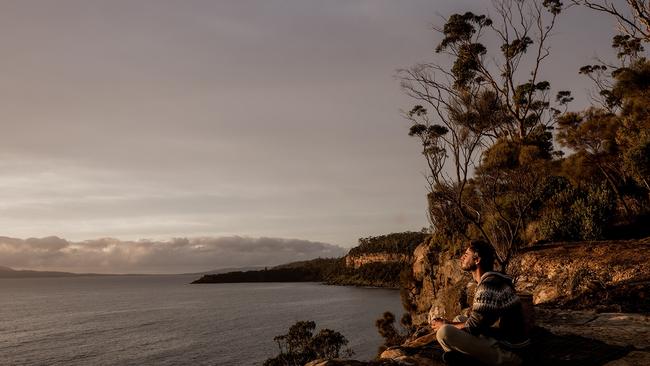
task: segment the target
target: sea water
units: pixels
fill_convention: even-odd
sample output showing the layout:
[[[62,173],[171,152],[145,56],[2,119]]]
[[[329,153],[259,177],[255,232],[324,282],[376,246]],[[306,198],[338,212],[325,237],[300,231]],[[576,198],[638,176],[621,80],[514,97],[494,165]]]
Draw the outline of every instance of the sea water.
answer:
[[[27,279],[0,279],[0,365],[261,365],[265,359],[276,355],[278,351],[273,337],[287,332],[289,326],[300,320],[315,320],[317,329],[328,328],[341,332],[348,339],[357,359],[373,359],[381,341],[373,322],[386,311],[392,311],[398,318],[402,314],[398,291],[392,290],[322,285],[315,283],[262,283],[189,285],[197,276],[177,275],[173,276],[107,276]]]

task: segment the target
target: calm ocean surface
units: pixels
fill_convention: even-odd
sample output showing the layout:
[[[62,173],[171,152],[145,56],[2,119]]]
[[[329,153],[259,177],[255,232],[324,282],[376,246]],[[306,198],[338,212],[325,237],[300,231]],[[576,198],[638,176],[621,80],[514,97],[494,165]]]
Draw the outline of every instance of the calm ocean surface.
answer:
[[[50,278],[38,279],[0,279],[0,365],[258,365],[278,352],[272,337],[286,332],[289,326],[300,320],[315,320],[318,329],[325,327],[339,331],[347,337],[357,359],[371,359],[381,342],[373,323],[384,311],[389,310],[399,317],[402,313],[398,291],[321,285],[313,283],[223,284],[188,285],[197,276],[120,276],[110,277]]]

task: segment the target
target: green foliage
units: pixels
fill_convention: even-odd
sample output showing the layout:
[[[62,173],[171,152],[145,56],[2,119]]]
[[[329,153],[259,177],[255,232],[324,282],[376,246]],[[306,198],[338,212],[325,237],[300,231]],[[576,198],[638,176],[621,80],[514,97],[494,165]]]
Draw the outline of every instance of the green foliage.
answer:
[[[512,169],[519,165],[519,156],[521,145],[507,138],[503,138],[498,140],[484,152],[481,167],[482,171]]]
[[[614,214],[616,199],[612,191],[605,185],[590,185],[582,190],[574,187],[566,180],[558,178],[548,190],[550,196],[541,213],[539,223],[540,239],[548,241],[595,240],[603,238],[603,231],[611,221]]]
[[[563,5],[561,1],[557,0],[543,0],[543,5],[548,11],[554,15],[558,15],[563,9]]]
[[[348,356],[352,356],[352,352],[349,348],[342,352],[341,348],[348,344],[348,340],[340,333],[329,329],[321,329],[317,334],[313,335],[316,325],[314,321],[299,321],[291,326],[287,334],[279,335],[274,338],[279,348],[279,354],[275,357],[267,359],[264,363],[264,366],[292,366],[303,365],[308,362],[316,359],[323,358],[329,359],[338,358],[342,355]]]
[[[581,113],[567,113],[561,116],[557,120],[558,130],[557,139],[562,146],[568,147],[578,153],[585,153],[594,157],[594,159],[615,153],[616,145],[615,141],[618,128],[620,127],[620,121],[618,117],[612,113],[601,109],[591,108]]]
[[[540,79],[542,62],[548,55],[547,40],[563,5],[560,1],[498,1],[493,4],[495,20],[469,12],[451,15],[442,28],[435,29],[443,36],[434,51],[444,57],[450,57],[452,65],[450,72],[446,62],[424,64],[404,72],[403,87],[418,103],[406,116],[412,123],[409,135],[420,138],[429,169],[427,173],[429,213],[436,241],[448,242],[451,248],[460,241],[479,237],[490,242],[496,249],[503,269],[522,241],[524,227],[537,215],[532,208],[538,200],[539,182],[553,167],[552,160],[561,154],[553,150],[551,126],[553,117],[562,112],[552,106],[549,97],[551,87],[548,81]],[[570,91],[559,91],[556,103],[563,107],[572,100]],[[487,49],[496,39],[501,49]],[[428,114],[427,108],[436,112]]]
[[[456,58],[452,67],[452,73],[455,77],[454,85],[459,88],[464,88],[470,83],[476,80],[477,72],[482,66],[481,56],[486,55],[487,49],[480,43],[476,42],[472,42],[472,37],[483,28],[491,25],[492,21],[484,15],[476,15],[470,12],[463,14],[455,14],[450,17],[444,26],[443,30],[444,38],[436,48],[436,52],[441,52],[452,48]]]
[[[550,83],[546,81],[541,82],[537,83],[528,82],[523,84],[518,85],[515,90],[514,99],[516,105],[523,107],[527,105],[531,102],[529,98],[536,93],[546,91],[550,89]]]
[[[349,251],[349,255],[359,255],[373,253],[390,253],[411,255],[414,249],[425,240],[428,234],[420,232],[416,232],[406,231],[408,232],[394,233],[377,236],[371,236],[359,239],[359,245]]]
[[[410,327],[412,327],[410,315],[406,314],[402,319],[401,323],[402,325],[402,329],[398,330],[395,325],[395,317],[393,313],[387,311],[382,316],[382,317],[376,320],[375,324],[381,337],[384,338],[384,344],[378,349],[378,354],[380,354],[389,347],[401,345],[408,337]]]
[[[201,278],[193,283],[231,283],[254,282],[320,282],[325,281],[335,273],[338,273],[344,264],[341,258],[318,258],[313,260],[290,263],[269,269],[246,271],[238,271],[216,274],[205,275]]]
[[[572,189],[559,192],[553,196],[547,207],[543,211],[539,223],[540,239],[549,241],[568,240],[576,240],[580,237],[579,226],[575,221],[575,217],[572,213],[570,209],[575,201],[575,193]]]
[[[650,134],[644,139],[633,145],[625,152],[623,162],[624,169],[627,171],[642,185],[648,186],[648,182],[650,182]]]
[[[612,42],[612,47],[618,49],[617,58],[636,57],[644,50],[641,39],[630,35],[624,34],[626,35],[614,35]]]
[[[481,28],[492,25],[492,21],[484,15],[476,15],[471,12],[467,12],[464,14],[453,14],[446,23],[443,30],[444,38],[436,48],[436,52],[441,52],[447,48],[460,43],[470,41],[473,35]]]
[[[441,188],[427,194],[428,202],[429,217],[435,230],[433,234],[436,239],[436,243],[440,243],[440,249],[443,250],[452,247],[454,243],[462,239],[464,235],[469,229],[470,224],[463,214],[458,208],[453,196],[446,190]],[[471,195],[475,192],[468,186],[466,200],[471,200],[467,196]]]
[[[506,58],[512,58],[521,53],[525,53],[527,49],[533,42],[531,38],[527,36],[522,37],[524,38],[513,40],[511,43],[502,45],[501,50]]]
[[[429,169],[426,175],[429,191],[427,196],[433,239],[449,249],[466,239],[482,238],[494,245],[502,270],[519,248],[539,240],[590,240],[604,238],[619,230],[619,226],[636,222],[650,211],[650,62],[643,57],[644,43],[650,41],[649,33],[635,27],[632,32],[614,37],[612,45],[617,51],[621,66],[587,65],[579,71],[596,82],[601,97],[599,104],[581,111],[565,112],[573,98],[569,90],[557,90],[554,102],[550,99],[551,84],[542,78],[542,63],[552,48],[547,43],[557,17],[565,7],[560,0],[496,1],[492,19],[469,12],[450,16],[442,28],[436,28],[442,38],[434,51],[451,60],[420,65],[405,73],[402,86],[418,103],[406,116],[412,123],[409,135],[420,138]],[[632,18],[647,26],[648,12],[637,13]],[[485,40],[489,34],[496,38],[500,50],[493,51],[494,39]],[[556,150],[556,143],[565,150]]]
[[[347,267],[342,267],[337,273],[325,279],[327,284],[365,286],[381,287],[396,288],[400,287],[400,275],[404,270],[408,268],[408,263],[396,261],[394,262],[372,262],[364,264],[357,268]]]
[[[628,66],[621,66],[612,72],[614,82],[611,88],[600,91],[609,109],[592,107],[580,112],[565,113],[557,119],[558,125],[557,139],[560,144],[576,152],[563,161],[563,173],[576,184],[583,185],[593,181],[605,181],[616,197],[616,202],[622,214],[617,220],[621,222],[634,222],[636,216],[647,213],[650,202],[650,186],[648,182],[648,153],[647,142],[650,138],[650,96],[648,92],[650,88],[650,63],[641,57]],[[584,66],[580,71],[588,75],[606,70],[606,66]],[[624,43],[632,41],[631,37],[619,36],[614,39],[616,47],[633,47]]]
[[[580,224],[580,239],[585,240],[593,240],[602,239],[604,229],[613,216],[616,205],[615,197],[612,191],[605,185],[590,185],[587,190],[584,197],[578,198],[572,207],[574,211],[573,214],[577,217]]]
[[[556,96],[556,101],[561,105],[565,105],[569,103],[575,99],[571,96],[571,91],[559,91]]]
[[[322,329],[313,337],[310,343],[318,358],[339,358],[341,355],[341,347],[348,344],[348,340],[339,332],[329,329]],[[352,354],[351,350],[349,351],[344,351],[343,353],[348,355]]]
[[[621,125],[616,134],[616,142],[620,147],[620,160],[624,173],[637,183],[638,187],[645,193],[646,198],[650,200],[650,179],[648,159],[648,146],[650,139],[650,85],[650,62],[644,59],[637,62],[629,68],[624,69],[616,76],[617,82],[612,89],[612,93],[621,99]],[[645,201],[645,205],[650,207],[650,202]]]
[[[480,57],[486,54],[487,50],[481,43],[469,43],[467,44],[462,44],[458,46],[458,55],[453,65],[451,70],[455,77],[455,86],[459,88],[464,88],[471,82],[475,80],[477,72],[482,65]]]
[[[595,82],[603,101],[603,105],[612,115],[616,129],[614,138],[610,138],[609,144],[610,149],[601,153],[596,165],[616,194],[618,205],[623,208],[624,214],[616,220],[632,225],[650,213],[650,194],[648,146],[650,135],[650,63],[644,56],[644,43],[650,42],[650,14],[646,2],[638,0],[627,1],[627,11],[620,11],[612,3],[573,0],[573,2],[612,16],[618,21],[620,34],[615,35],[612,39],[612,47],[616,50],[620,65],[588,65],[581,68],[580,73],[585,74]],[[585,162],[594,162],[590,154],[578,151],[583,155],[576,159]],[[610,75],[605,75],[605,71],[612,69]],[[597,173],[590,178],[597,178]]]

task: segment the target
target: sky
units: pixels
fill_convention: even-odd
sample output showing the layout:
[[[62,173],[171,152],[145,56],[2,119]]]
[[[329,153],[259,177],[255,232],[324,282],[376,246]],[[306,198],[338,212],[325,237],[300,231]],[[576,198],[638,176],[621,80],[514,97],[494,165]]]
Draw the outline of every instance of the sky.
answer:
[[[486,12],[490,1],[428,0],[226,0],[219,1],[117,0],[7,0],[0,2],[0,224],[0,265],[22,268],[92,272],[194,272],[227,266],[267,265],[322,256],[338,256],[357,244],[357,238],[427,227],[424,164],[417,141],[407,136],[409,124],[399,114],[414,104],[401,92],[395,70],[435,59],[433,50],[439,38],[430,28],[454,12]],[[610,56],[609,43],[615,22],[597,14],[571,8],[560,20],[551,42],[552,54],[545,69],[553,88],[583,94],[589,83],[577,74],[577,69],[597,56]],[[182,252],[182,264],[173,261],[175,250]]]

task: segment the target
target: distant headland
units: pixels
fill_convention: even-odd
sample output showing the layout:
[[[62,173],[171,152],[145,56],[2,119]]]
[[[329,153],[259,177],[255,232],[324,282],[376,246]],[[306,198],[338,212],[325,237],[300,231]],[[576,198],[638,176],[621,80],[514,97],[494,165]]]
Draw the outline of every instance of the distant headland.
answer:
[[[206,274],[192,284],[218,283],[267,282],[321,282],[333,285],[343,285],[366,286],[389,288],[399,288],[401,272],[409,268],[409,263],[413,249],[426,238],[427,234],[420,232],[407,232],[395,233],[373,237],[361,238],[358,246],[351,249],[347,255],[341,258],[321,258],[305,261],[295,262],[259,270],[237,271],[215,274]]]

